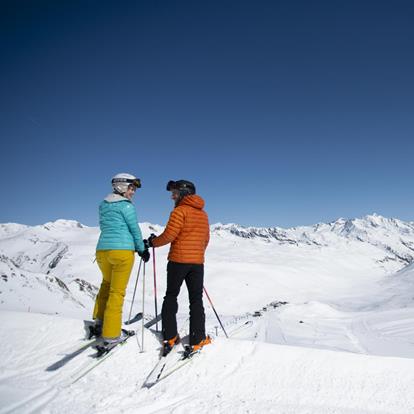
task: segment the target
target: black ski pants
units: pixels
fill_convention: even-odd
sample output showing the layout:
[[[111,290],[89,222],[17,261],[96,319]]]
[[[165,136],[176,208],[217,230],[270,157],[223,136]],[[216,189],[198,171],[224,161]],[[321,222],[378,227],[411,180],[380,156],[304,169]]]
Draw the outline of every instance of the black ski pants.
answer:
[[[162,307],[162,328],[164,340],[168,340],[177,335],[177,326],[176,315],[178,308],[177,298],[182,284],[184,280],[187,286],[189,297],[190,307],[190,326],[189,337],[190,345],[195,345],[205,338],[205,314],[203,304],[203,288],[204,268],[204,264],[190,264],[173,262],[169,261],[167,267],[167,288]]]

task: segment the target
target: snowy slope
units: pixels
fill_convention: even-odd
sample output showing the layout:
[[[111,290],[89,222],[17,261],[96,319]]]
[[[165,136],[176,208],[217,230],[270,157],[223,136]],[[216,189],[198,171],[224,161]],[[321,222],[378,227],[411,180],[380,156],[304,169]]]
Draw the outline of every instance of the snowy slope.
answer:
[[[0,272],[2,280],[1,301],[1,305],[3,308],[19,310],[30,312],[57,313],[64,313],[71,314],[73,307],[84,308],[84,305],[74,297],[66,284],[56,276],[39,272],[34,272],[25,270],[16,265],[13,261],[5,256],[0,256]],[[33,309],[31,306],[32,303],[36,305]]]
[[[3,346],[5,357],[1,362],[0,398],[3,404],[1,412],[35,413],[111,413],[115,412],[148,413],[187,413],[191,412],[238,413],[325,413],[348,414],[389,413],[408,414],[414,411],[414,360],[394,357],[381,357],[262,343],[257,341],[217,339],[198,359],[151,389],[141,389],[142,384],[158,357],[159,344],[151,333],[146,334],[146,352],[140,353],[136,342],[132,339],[115,355],[75,384],[70,384],[71,379],[81,367],[88,363],[88,353],[83,354],[59,371],[47,371],[47,367],[76,345],[76,339],[84,334],[78,321],[44,315],[2,312],[0,330],[2,337],[7,336],[10,341]]]
[[[396,273],[391,275],[384,280],[383,284],[385,288],[384,297],[384,303],[380,303],[382,307],[399,307],[406,306],[410,307],[413,306],[414,300],[414,263],[412,263]]]
[[[57,221],[34,227],[11,224],[0,224],[0,266],[2,282],[0,290],[0,309],[21,310],[36,312],[51,312],[82,317],[90,312],[90,307],[99,288],[101,277],[100,272],[95,262],[95,248],[99,234],[99,229],[85,226],[78,222],[69,220],[57,220]],[[159,226],[144,224],[143,228],[151,232],[160,230]],[[51,306],[58,296],[63,306]]]
[[[14,224],[0,224],[0,313],[2,338],[7,338],[6,358],[0,363],[0,412],[64,412],[95,413],[119,411],[134,412],[188,412],[198,407],[203,411],[223,412],[350,413],[413,413],[414,307],[414,223],[372,215],[363,218],[289,229],[244,227],[233,224],[212,226],[211,242],[207,252],[205,285],[228,332],[235,332],[232,340],[226,340],[209,305],[205,300],[207,331],[216,337],[215,345],[208,348],[200,361],[185,368],[182,373],[149,390],[140,390],[140,385],[157,359],[159,345],[154,335],[146,331],[146,353],[140,353],[136,342],[131,340],[121,352],[78,383],[68,386],[68,376],[89,360],[88,353],[77,358],[61,371],[49,372],[47,368],[83,341],[83,320],[89,319],[101,275],[94,261],[94,251],[99,231],[74,221],[62,220],[33,227]],[[159,308],[165,287],[167,246],[156,250],[158,301]],[[149,318],[154,314],[152,279],[153,270],[151,261],[146,270],[145,310]],[[186,328],[188,307],[185,287],[179,297],[179,326]],[[123,314],[128,315],[138,266],[136,262],[128,289]],[[143,222],[141,226],[144,236],[162,231],[162,227]],[[133,314],[141,309],[142,272]],[[262,316],[253,317],[255,310]]]

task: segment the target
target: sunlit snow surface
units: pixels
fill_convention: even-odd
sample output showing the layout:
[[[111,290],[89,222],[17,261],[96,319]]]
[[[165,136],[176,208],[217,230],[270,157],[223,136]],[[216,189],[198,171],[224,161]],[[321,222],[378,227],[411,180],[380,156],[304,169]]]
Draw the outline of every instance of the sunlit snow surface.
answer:
[[[0,412],[91,413],[121,412],[158,413],[216,412],[239,413],[413,413],[414,407],[414,265],[409,263],[414,255],[414,224],[375,215],[353,220],[338,220],[334,223],[291,229],[259,229],[230,225],[214,225],[205,268],[205,286],[228,332],[235,335],[226,340],[206,298],[207,331],[216,338],[198,359],[151,389],[141,389],[141,385],[157,360],[160,346],[156,336],[148,330],[144,334],[145,352],[141,352],[136,339],[141,340],[141,324],[133,325],[138,334],[113,356],[75,384],[70,385],[71,379],[90,359],[93,351],[86,351],[55,372],[46,369],[84,343],[84,320],[89,320],[94,296],[99,286],[101,275],[94,261],[94,251],[99,231],[72,221],[63,220],[34,227],[11,224],[0,224],[0,327],[3,355],[0,361]],[[160,311],[164,289],[167,247],[156,250],[158,305]],[[145,312],[149,319],[154,314],[153,271],[152,259],[146,268]],[[188,308],[186,288],[182,288],[178,317],[180,329],[186,329]],[[129,314],[138,266],[138,261],[131,276],[123,314]],[[142,270],[132,314],[142,310]],[[143,223],[141,227],[145,236],[163,231],[161,227]],[[260,311],[261,316],[253,317],[254,311]]]

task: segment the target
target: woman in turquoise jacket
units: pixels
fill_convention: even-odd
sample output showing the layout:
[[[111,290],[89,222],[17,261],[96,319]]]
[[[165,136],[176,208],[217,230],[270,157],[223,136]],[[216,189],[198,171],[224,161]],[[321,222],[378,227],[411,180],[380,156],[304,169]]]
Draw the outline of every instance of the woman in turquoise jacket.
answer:
[[[96,299],[93,315],[95,322],[95,333],[101,330],[104,347],[110,348],[115,344],[123,340],[121,328],[122,320],[122,311],[126,288],[134,262],[134,252],[137,252],[146,263],[150,257],[148,249],[145,247],[137,220],[135,208],[131,201],[136,189],[141,187],[140,180],[130,174],[121,173],[114,176],[112,180],[113,193],[108,195],[101,203],[99,207],[99,222],[101,232],[96,250],[96,258],[103,277],[99,292]]]

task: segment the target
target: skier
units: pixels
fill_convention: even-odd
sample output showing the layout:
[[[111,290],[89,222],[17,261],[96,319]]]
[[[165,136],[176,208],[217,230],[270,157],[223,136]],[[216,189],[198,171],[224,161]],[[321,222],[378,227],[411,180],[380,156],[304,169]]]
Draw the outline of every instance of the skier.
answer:
[[[167,272],[167,288],[162,307],[163,355],[167,355],[174,345],[180,341],[177,331],[176,313],[178,309],[177,298],[183,281],[185,281],[188,289],[190,306],[190,346],[192,351],[197,351],[212,341],[205,333],[205,316],[203,302],[204,254],[209,241],[209,226],[208,217],[203,208],[205,203],[203,199],[197,195],[194,184],[186,180],[168,181],[167,190],[172,192],[171,198],[175,203],[175,207],[171,213],[169,220],[163,233],[157,238],[153,233],[148,240],[149,247],[159,247],[171,243],[168,259]]]
[[[99,220],[101,233],[96,249],[96,260],[102,273],[103,279],[96,300],[93,315],[95,322],[94,332],[98,337],[102,335],[103,348],[108,350],[126,339],[126,335],[121,329],[121,321],[124,298],[126,289],[134,261],[134,254],[136,250],[144,262],[148,261],[150,257],[148,249],[144,244],[139,226],[137,221],[136,212],[132,202],[136,189],[141,187],[141,180],[130,174],[122,173],[114,176],[112,180],[113,193],[109,194],[99,206]]]

